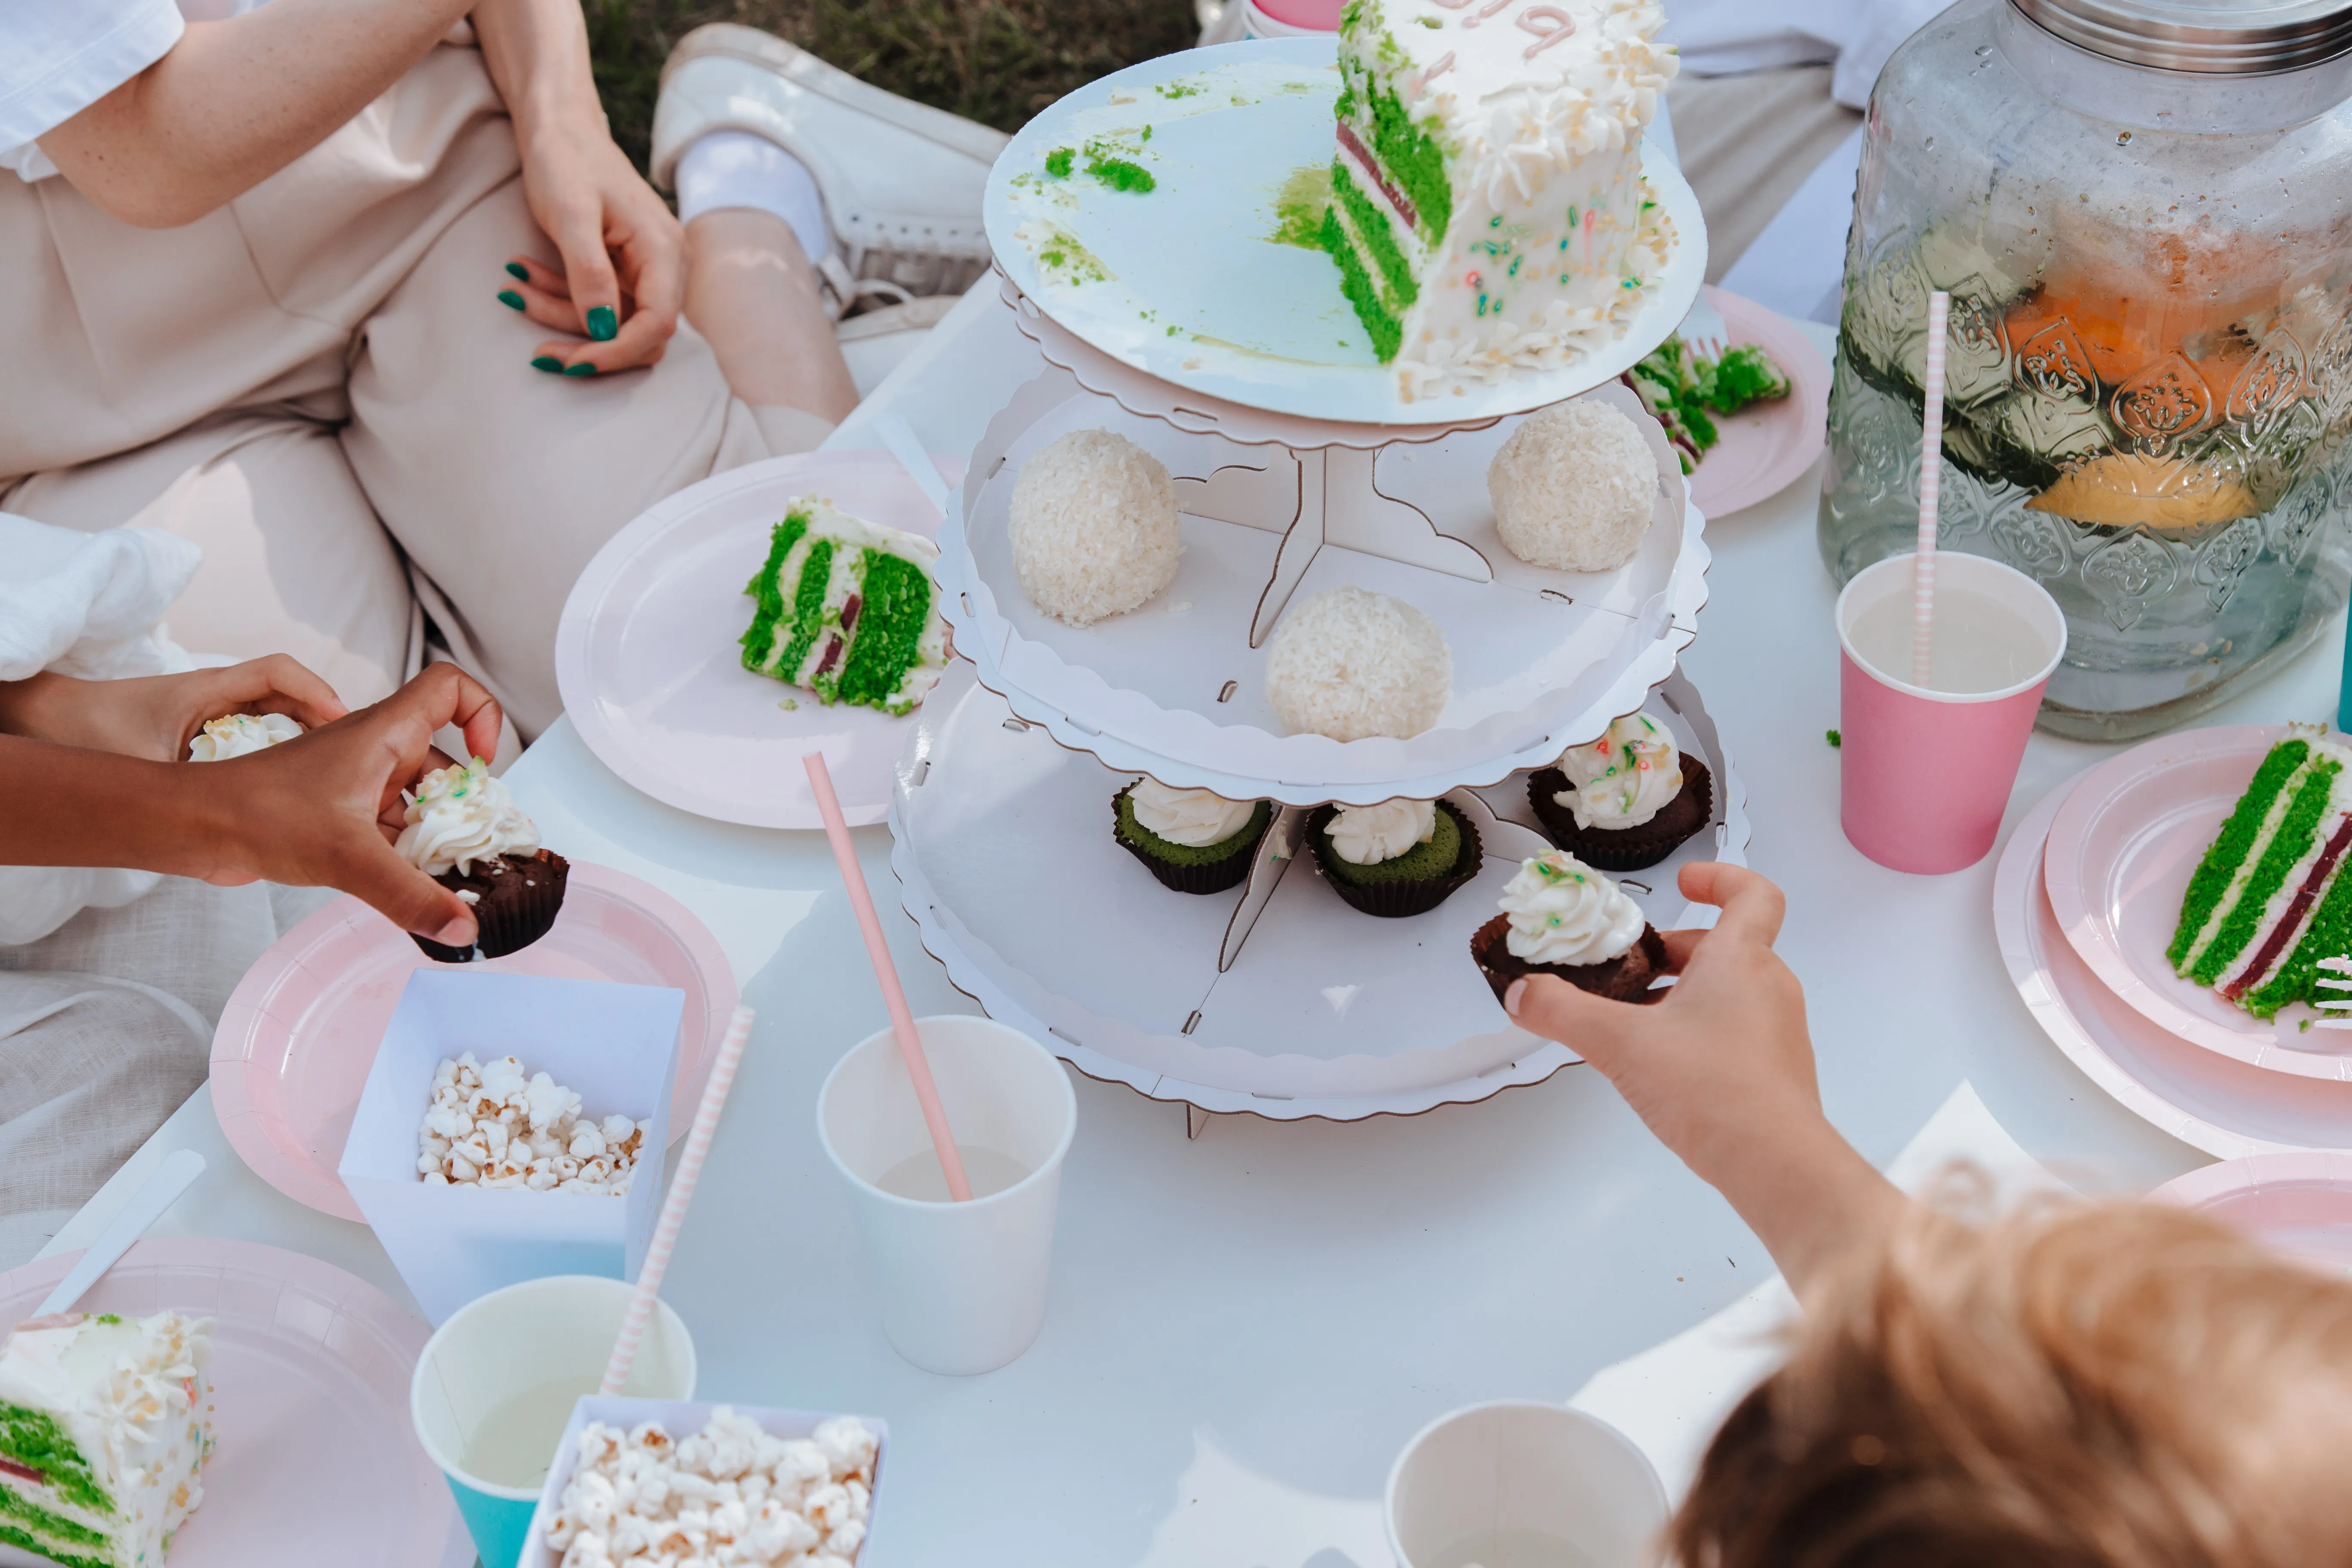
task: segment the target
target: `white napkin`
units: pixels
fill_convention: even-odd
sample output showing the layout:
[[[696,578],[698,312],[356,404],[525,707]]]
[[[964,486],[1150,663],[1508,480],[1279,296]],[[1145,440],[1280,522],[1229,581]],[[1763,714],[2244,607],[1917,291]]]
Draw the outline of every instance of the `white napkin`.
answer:
[[[1570,1403],[1619,1427],[1650,1457],[1673,1500],[1685,1495],[1713,1435],[1740,1399],[1780,1363],[1776,1334],[1794,1320],[1798,1303],[1778,1275],[1706,1321],[1651,1349],[1597,1373]],[[1990,1115],[1971,1086],[1963,1081],[1889,1167],[1886,1174],[1903,1190],[1917,1194],[1957,1162],[1969,1163],[1992,1178],[1994,1203],[2004,1210],[2033,1193],[2071,1191],[2016,1143]]]
[[[159,617],[188,584],[202,558],[197,545],[159,531],[127,528],[89,534],[0,511],[0,681],[21,680],[47,669],[91,680],[172,673],[194,668],[192,660],[160,631]],[[48,934],[85,907],[121,908],[145,895],[161,880],[157,873],[112,868],[0,867],[0,945],[26,944]]]
[[[1679,0],[1669,19],[1669,36],[1678,46],[1684,68],[1701,76],[1726,75],[1798,65],[1833,63],[1832,95],[1840,104],[1863,109],[1880,70],[1896,47],[1946,7],[1948,0]]]

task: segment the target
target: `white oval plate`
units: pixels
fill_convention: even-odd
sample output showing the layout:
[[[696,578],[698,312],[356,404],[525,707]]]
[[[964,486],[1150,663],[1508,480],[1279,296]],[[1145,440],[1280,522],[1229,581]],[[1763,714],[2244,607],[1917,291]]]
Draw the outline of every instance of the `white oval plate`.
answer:
[[[1407,402],[1394,372],[1378,363],[1326,253],[1272,241],[1282,184],[1297,170],[1328,168],[1335,149],[1336,41],[1328,36],[1223,44],[1147,60],[1078,89],[1042,111],[1015,135],[992,169],[983,203],[986,231],[1000,268],[1050,316],[1115,359],[1194,392],[1258,408],[1322,419],[1387,425],[1455,424],[1527,411],[1575,395],[1618,375],[1675,330],[1695,300],[1706,269],[1705,224],[1689,185],[1655,144],[1645,144],[1644,173],[1678,239],[1666,267],[1612,343],[1560,370],[1519,372]],[[1149,126],[1153,133],[1139,155],[1158,184],[1149,195],[1120,192],[1085,177],[1051,180],[1042,171],[1054,150]],[[1041,267],[1041,253],[1066,259]]]
[[[812,750],[823,751],[850,826],[881,822],[887,813],[891,768],[908,722],[861,705],[824,706],[810,693],[742,668],[739,643],[754,608],[743,588],[766,559],[770,531],[793,498],[818,493],[856,515],[927,537],[935,537],[940,516],[908,473],[887,453],[816,452],[765,460],[712,476],[658,502],[609,540],[572,586],[559,627],[555,666],[566,710],[591,750],[621,778],[655,799],[706,817],[758,827],[822,828],[801,761]],[[950,488],[963,477],[960,462],[940,461]]]

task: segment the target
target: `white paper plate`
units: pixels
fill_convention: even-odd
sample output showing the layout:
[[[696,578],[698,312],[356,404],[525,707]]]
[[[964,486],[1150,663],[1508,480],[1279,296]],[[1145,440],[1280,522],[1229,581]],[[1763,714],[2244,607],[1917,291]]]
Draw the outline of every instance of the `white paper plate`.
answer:
[[[1993,898],[1996,934],[2013,983],[2047,1035],[2092,1081],[2125,1107],[2175,1138],[2222,1158],[2302,1149],[2352,1150],[2352,1084],[2298,1078],[2265,1070],[2190,1043],[2163,1029],[2115,994],[2083,962],[2058,924],[2043,881],[2043,851],[2053,823],[2075,784],[2070,780],[2035,806],[2015,827],[1997,869]]]
[[[1276,1119],[1409,1114],[1538,1079],[1577,1058],[1562,1047],[1520,1033],[1500,1010],[1466,945],[1519,859],[1550,847],[1537,832],[1503,818],[1470,791],[1453,794],[1481,831],[1486,860],[1480,878],[1425,916],[1379,921],[1344,905],[1306,858],[1283,879],[1231,970],[1217,972],[1220,945],[1243,889],[1201,898],[1168,891],[1112,839],[1112,795],[1134,776],[1059,746],[1042,729],[1025,725],[960,664],[928,706],[902,765],[891,821],[903,902],[954,984],[1090,1075],[1213,1111],[1246,1111]],[[1694,691],[1679,684],[1680,713],[1661,696],[1654,710],[1716,770],[1717,822],[1662,866],[1633,874],[1632,892],[1666,925],[1689,922],[1673,877],[1685,858],[1745,859],[1744,793]]]
[[[1641,416],[1661,468],[1656,518],[1634,559],[1611,573],[1558,573],[1526,565],[1502,548],[1486,497],[1486,465],[1516,426],[1513,420],[1386,449],[1374,473],[1381,493],[1422,508],[1439,534],[1466,542],[1494,574],[1487,583],[1327,543],[1288,601],[1345,583],[1395,595],[1426,611],[1443,626],[1454,658],[1454,696],[1437,726],[1409,741],[1377,739],[1342,744],[1318,735],[1286,735],[1264,697],[1265,647],[1250,647],[1250,629],[1285,538],[1279,531],[1185,515],[1186,556],[1176,582],[1138,610],[1077,629],[1037,612],[1013,574],[1005,531],[1010,494],[1027,455],[1069,429],[1109,428],[1157,454],[1178,477],[1204,479],[1223,468],[1285,461],[1278,449],[1176,428],[1079,390],[1050,373],[1017,395],[982,439],[965,488],[964,516],[941,526],[940,574],[959,648],[1023,717],[1048,725],[1058,739],[1179,785],[1307,805],[1333,799],[1357,804],[1490,783],[1593,737],[1672,673],[1706,597],[1704,527],[1654,421]],[[1633,395],[1612,385],[1591,394],[1640,412]]]
[[[565,708],[591,751],[627,783],[661,802],[707,817],[759,827],[822,828],[801,761],[810,750],[824,752],[849,825],[877,823],[887,815],[891,768],[908,721],[857,705],[824,706],[807,692],[742,668],[739,639],[751,622],[753,605],[743,589],[766,559],[770,531],[793,498],[815,493],[860,516],[927,537],[934,536],[940,518],[912,477],[887,453],[812,452],[754,463],[700,480],[656,504],[608,541],[574,584],[560,623],[555,663]],[[950,486],[961,480],[961,464],[942,459],[940,469]]]
[[[998,158],[985,192],[985,226],[999,266],[1045,311],[1113,358],[1197,393],[1261,408],[1325,419],[1388,425],[1448,424],[1528,411],[1579,394],[1616,376],[1675,331],[1696,296],[1707,259],[1703,219],[1687,183],[1653,143],[1645,152],[1644,173],[1678,239],[1666,268],[1613,342],[1564,370],[1524,373],[1405,402],[1395,373],[1379,364],[1326,253],[1273,242],[1280,188],[1296,171],[1328,169],[1335,148],[1336,41],[1328,36],[1224,44],[1151,59],[1079,88],[1030,121]],[[1158,182],[1150,194],[1122,193],[1082,175],[1055,181],[1042,173],[1049,153],[1107,136],[1138,134],[1148,123],[1152,136],[1131,154]],[[1041,252],[1066,258],[1041,267]]]

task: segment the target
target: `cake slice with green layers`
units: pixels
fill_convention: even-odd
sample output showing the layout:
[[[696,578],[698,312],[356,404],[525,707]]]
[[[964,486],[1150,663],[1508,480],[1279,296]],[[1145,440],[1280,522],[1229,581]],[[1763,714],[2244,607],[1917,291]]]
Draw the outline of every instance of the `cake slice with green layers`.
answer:
[[[921,536],[856,517],[815,496],[789,502],[785,517],[772,527],[768,558],[745,589],[756,604],[753,621],[741,638],[743,667],[807,690],[826,705],[857,703],[897,715],[909,712],[940,678],[949,657],[948,635],[933,571],[938,547]]]
[[[2352,879],[2342,875],[2352,846],[2352,746],[2314,726],[2296,725],[2268,752],[2191,878],[2168,956],[2177,972],[2259,1017],[2269,1018],[2287,1004],[2310,998],[2319,974],[2319,960],[2352,952]]]
[[[204,1499],[198,1474],[211,1450],[212,1398],[205,1375],[213,1321],[166,1310],[142,1318],[66,1314],[24,1321],[0,1342],[0,1542],[70,1568],[163,1568],[173,1533]]]

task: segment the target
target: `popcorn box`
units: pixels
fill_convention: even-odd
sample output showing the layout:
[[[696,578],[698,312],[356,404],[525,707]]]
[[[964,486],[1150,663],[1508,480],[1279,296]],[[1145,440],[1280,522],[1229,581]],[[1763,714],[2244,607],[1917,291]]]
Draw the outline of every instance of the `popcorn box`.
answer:
[[[646,1255],[658,1211],[684,997],[681,990],[519,974],[421,969],[412,973],[383,1038],[360,1100],[337,1172],[428,1319],[436,1327],[465,1302],[505,1286],[552,1275],[593,1275],[634,1280]],[[580,1095],[583,1117],[626,1116],[642,1124],[643,1139],[635,1176],[625,1194],[430,1184],[419,1177],[419,1137],[438,1062],[469,1051],[485,1063],[509,1055]]]
[[[649,1420],[660,1423],[674,1440],[701,1433],[717,1405],[724,1403],[772,1436],[788,1438],[805,1438],[832,1415],[796,1410],[759,1407],[730,1402],[671,1401],[589,1394],[577,1401],[530,1522],[530,1532],[515,1568],[560,1568],[565,1553],[553,1550],[545,1539],[579,1461],[579,1439],[588,1424],[596,1420],[625,1431]],[[856,1418],[875,1434],[877,1441],[866,1540],[856,1560],[856,1568],[887,1568],[887,1559],[881,1555],[882,1479],[887,1468],[889,1444],[887,1422],[860,1415]]]

